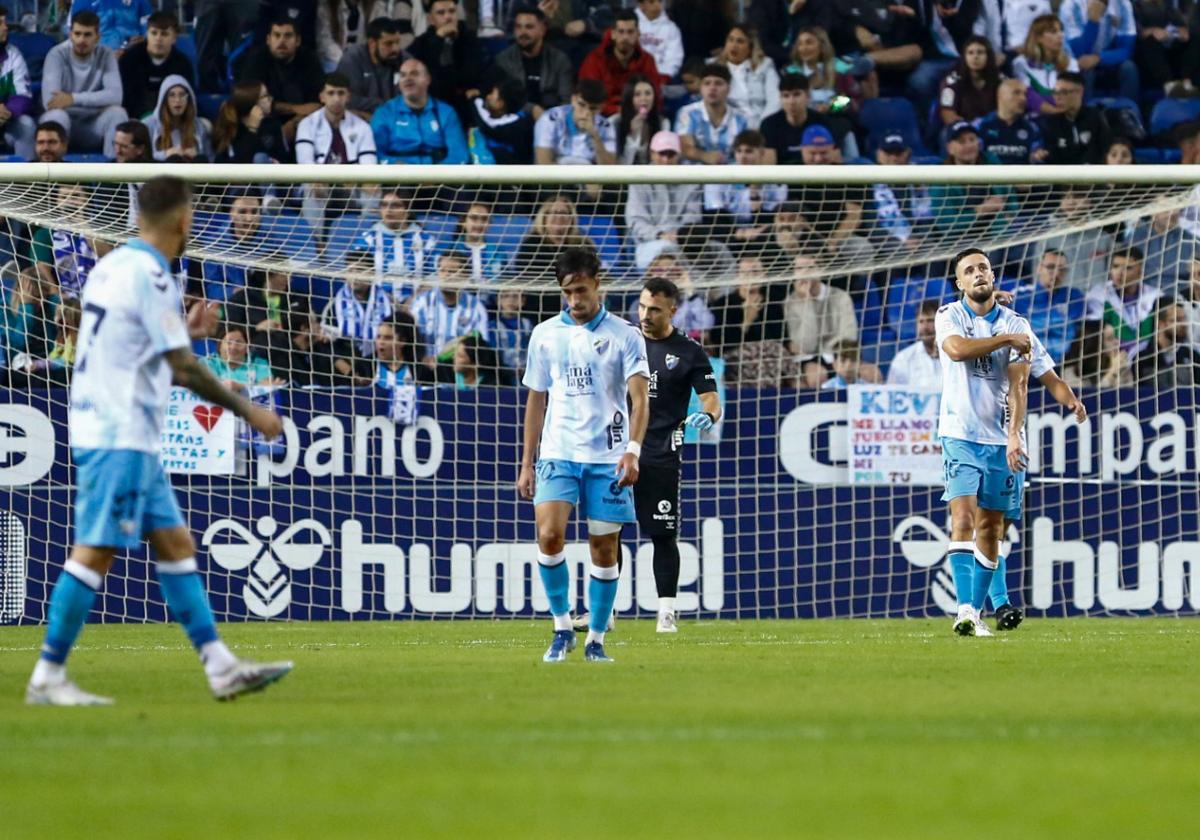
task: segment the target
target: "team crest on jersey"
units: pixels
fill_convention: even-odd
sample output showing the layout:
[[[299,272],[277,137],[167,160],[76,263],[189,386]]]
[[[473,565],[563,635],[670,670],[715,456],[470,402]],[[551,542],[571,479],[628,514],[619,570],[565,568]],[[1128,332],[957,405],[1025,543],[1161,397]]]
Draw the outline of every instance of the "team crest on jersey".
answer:
[[[678,364],[681,358],[672,354],[667,354],[665,357],[665,365],[668,370],[673,370]]]
[[[609,338],[605,337],[597,337],[593,342],[593,347],[598,355],[603,355],[609,347],[611,343]]]

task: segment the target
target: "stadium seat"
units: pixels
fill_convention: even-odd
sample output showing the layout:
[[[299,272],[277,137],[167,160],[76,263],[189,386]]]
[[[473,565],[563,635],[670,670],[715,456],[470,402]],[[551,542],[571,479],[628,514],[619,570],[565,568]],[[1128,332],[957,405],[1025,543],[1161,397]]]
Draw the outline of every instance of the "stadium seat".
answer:
[[[198,65],[198,56],[197,45],[194,36],[190,34],[180,34],[176,41],[175,47],[188,59],[192,66],[194,71],[193,76]],[[191,80],[195,83],[195,77]]]
[[[427,213],[420,216],[420,222],[425,232],[436,239],[439,252],[449,247],[457,237],[457,232],[459,225],[459,217],[446,213]]]
[[[19,50],[28,68],[31,83],[40,86],[46,54],[56,45],[55,40],[47,34],[36,32],[32,33],[10,30],[7,41]]]
[[[582,232],[594,242],[603,265],[611,272],[617,272],[626,268],[624,257],[624,242],[611,217],[604,215],[581,215],[579,220]]]
[[[220,108],[226,98],[224,94],[199,94],[197,97],[197,109],[201,117],[203,117],[214,123],[216,122]]]
[[[345,255],[373,223],[371,219],[364,218],[361,214],[346,214],[335,221],[329,230],[326,243],[325,258],[330,263],[339,264],[344,260]]]
[[[894,277],[888,288],[887,299],[887,322],[903,346],[916,339],[916,320],[919,307],[922,301],[931,298],[945,302],[952,299],[952,292],[949,282],[943,277],[928,278],[917,276],[906,277]]]
[[[885,135],[898,132],[902,134],[915,154],[928,154],[923,142],[915,109],[909,100],[899,97],[870,99],[864,101],[859,112],[859,122],[867,133],[867,154],[872,156]]]
[[[109,161],[102,153],[95,153],[67,153],[64,157],[64,162],[71,163],[104,163]]]
[[[511,257],[515,254],[531,225],[532,221],[531,217],[522,215],[493,215],[487,234],[489,240],[497,242],[503,252]]]
[[[264,215],[262,219],[263,230],[271,242],[278,246],[281,257],[288,263],[310,264],[316,261],[317,242],[313,231],[308,222],[298,215],[286,214]]]
[[[1176,125],[1200,117],[1200,99],[1165,98],[1156,103],[1151,113],[1149,130],[1151,135],[1155,137],[1160,137],[1166,134]]]

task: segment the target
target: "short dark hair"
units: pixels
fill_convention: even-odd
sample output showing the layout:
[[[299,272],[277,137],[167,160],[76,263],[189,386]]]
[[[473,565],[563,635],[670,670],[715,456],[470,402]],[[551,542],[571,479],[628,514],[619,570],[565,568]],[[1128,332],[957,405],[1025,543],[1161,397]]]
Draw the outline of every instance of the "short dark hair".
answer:
[[[737,134],[734,139],[733,148],[735,150],[740,147],[745,146],[760,149],[765,147],[765,139],[762,133],[753,129],[746,129]]]
[[[631,8],[622,8],[617,10],[614,16],[614,22],[613,29],[617,21],[632,21],[637,27],[639,23],[636,11]]]
[[[96,13],[90,10],[81,10],[71,16],[71,26],[73,27],[77,24],[85,28],[100,29],[100,18]]]
[[[1200,118],[1195,118],[1181,123],[1175,126],[1170,133],[1174,143],[1179,144],[1194,140],[1200,135]]]
[[[1062,72],[1057,75],[1057,81],[1066,81],[1066,82],[1078,85],[1082,87],[1086,87],[1084,76],[1080,73],[1071,71],[1065,71],[1067,72]]]
[[[702,57],[694,56],[685,60],[681,68],[680,75],[693,75],[701,78],[708,64]]]
[[[1145,258],[1145,253],[1141,247],[1134,245],[1129,245],[1125,247],[1114,251],[1111,256],[1110,260],[1114,258],[1120,257],[1137,262],[1144,262]]]
[[[398,22],[391,18],[381,16],[372,20],[367,24],[366,35],[369,40],[378,40],[385,34],[400,34],[400,27]]]
[[[291,27],[298,37],[300,33],[298,22],[292,17],[284,13],[277,16],[270,21],[268,32],[275,27]]]
[[[527,88],[524,81],[515,79],[507,75],[503,75],[493,83],[493,87],[498,90],[500,99],[504,102],[507,113],[512,114],[520,112],[527,103]]]
[[[940,300],[935,298],[930,298],[922,301],[918,309],[918,314],[923,315],[935,314],[940,308],[942,304]]]
[[[7,19],[9,16],[9,10],[5,6],[0,6],[0,18]]]
[[[152,27],[162,30],[170,29],[178,34],[180,30],[180,26],[177,18],[174,13],[163,11],[157,11],[150,15],[147,20],[147,30]]]
[[[603,82],[597,79],[584,78],[577,81],[575,87],[575,93],[581,97],[587,103],[594,106],[603,105],[607,100],[607,91]]]
[[[950,273],[951,277],[957,277],[957,267],[960,261],[972,255],[978,255],[987,256],[986,252],[979,248],[975,247],[970,247],[956,253],[950,262]]]
[[[643,290],[648,291],[655,296],[665,296],[674,304],[678,301],[679,293],[678,287],[670,280],[661,276],[656,275],[647,278],[643,284]]]
[[[191,189],[187,182],[175,176],[156,176],[145,183],[138,192],[137,199],[138,208],[141,218],[153,223],[188,206],[191,200]]]
[[[568,277],[581,274],[598,279],[601,268],[601,262],[595,250],[585,247],[571,247],[561,251],[555,261],[555,274],[557,282],[560,287]]]
[[[323,86],[326,87],[340,88],[349,90],[351,84],[349,79],[345,74],[338,72],[332,72],[325,75],[323,81]]]
[[[545,13],[537,6],[523,6],[516,11],[513,16],[514,23],[517,16],[524,15],[531,15],[538,19],[539,22],[545,24],[547,20]]]
[[[854,339],[843,339],[834,344],[833,353],[835,357],[859,362],[861,349],[858,341]]]
[[[35,134],[43,132],[54,132],[65,145],[68,141],[68,134],[65,128],[59,122],[51,120],[48,120],[38,123]]]
[[[117,125],[114,131],[129,134],[135,144],[140,145],[149,150],[152,141],[148,128],[141,120],[127,120]]]
[[[724,64],[711,63],[707,63],[700,75],[701,80],[708,77],[717,77],[722,79],[727,83],[731,83],[732,79],[730,70]]]
[[[809,92],[810,88],[810,82],[808,77],[801,73],[795,72],[785,72],[780,76],[779,89],[780,92],[799,91]]]

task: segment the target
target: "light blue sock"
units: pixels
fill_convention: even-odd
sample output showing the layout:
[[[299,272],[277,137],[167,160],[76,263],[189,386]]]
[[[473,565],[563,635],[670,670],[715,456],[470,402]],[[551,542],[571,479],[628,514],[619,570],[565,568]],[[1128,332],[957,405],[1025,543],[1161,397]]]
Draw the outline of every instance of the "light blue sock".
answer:
[[[997,567],[988,592],[988,596],[993,612],[1003,606],[1009,604],[1008,592],[1006,578],[1006,555],[1002,552],[998,558]]]
[[[589,630],[595,633],[604,633],[612,613],[617,592],[620,570],[619,566],[601,567],[592,564],[590,570],[588,589],[589,611]]]
[[[971,603],[976,610],[982,610],[987,598],[988,592],[995,575],[995,570],[984,565],[976,558],[973,572],[974,576]]]
[[[962,606],[970,603],[973,590],[974,571],[975,567],[974,553],[974,544],[970,542],[951,542],[949,548],[949,559],[956,592],[958,606]]]
[[[80,632],[93,605],[102,576],[74,561],[68,561],[57,580],[49,602],[49,617],[47,630],[40,657],[55,664],[64,664]]]
[[[555,616],[562,616],[570,612],[570,575],[564,556],[561,552],[556,555],[546,555],[539,552],[538,557],[539,574],[549,601],[551,614]]]
[[[199,576],[195,559],[190,558],[185,561],[155,564],[160,587],[172,615],[184,628],[193,646],[199,651],[202,645],[218,640],[218,635],[208,598]]]

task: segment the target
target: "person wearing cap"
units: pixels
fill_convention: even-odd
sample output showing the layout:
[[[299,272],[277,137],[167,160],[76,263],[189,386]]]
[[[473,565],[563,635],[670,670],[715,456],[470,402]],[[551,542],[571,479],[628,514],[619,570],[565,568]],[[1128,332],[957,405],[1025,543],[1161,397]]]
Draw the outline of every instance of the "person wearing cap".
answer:
[[[639,47],[639,28],[637,12],[630,9],[621,9],[616,12],[613,27],[606,32],[601,44],[588,55],[579,69],[579,79],[595,79],[603,84],[607,92],[607,98],[602,110],[603,115],[610,117],[618,112],[626,83],[631,76],[639,75],[650,81],[655,91],[656,98],[661,95],[659,71],[652,55]]]
[[[1016,212],[1016,203],[1012,186],[1005,185],[979,186],[936,184],[930,187],[930,195],[933,205],[934,227],[943,233],[968,234],[998,233],[1008,226]],[[982,150],[976,128],[966,121],[960,121],[950,126],[947,132],[947,156],[943,164],[960,166],[998,163],[995,157]]]
[[[996,157],[1001,164],[1024,164],[1041,162],[1049,155],[1042,143],[1041,132],[1037,122],[1027,114],[1027,87],[1020,79],[1006,79],[1000,85],[997,96],[997,109],[978,123],[978,132],[985,149]]]
[[[872,249],[867,239],[858,234],[869,195],[865,187],[853,185],[806,184],[792,187],[788,198],[795,201],[795,208],[802,221],[829,254],[836,253],[848,259],[870,259]],[[811,125],[803,132],[801,152],[804,165],[841,165],[843,161],[829,129],[820,125]]]
[[[919,247],[933,218],[932,206],[927,186],[892,183],[877,183],[872,188],[872,222],[869,229],[869,238],[877,247],[887,249],[903,248],[912,251]],[[902,166],[911,164],[911,148],[901,133],[891,133],[884,137],[876,150],[876,163],[886,166]]]
[[[773,214],[787,198],[787,186],[783,184],[709,184],[704,186],[704,209],[714,236],[727,239],[730,250],[736,254],[768,241],[773,227]],[[748,130],[738,135],[734,143],[735,165],[761,165],[765,143],[760,131]]]
[[[601,112],[607,97],[604,85],[595,79],[579,79],[570,104],[558,106],[547,110],[537,121],[534,132],[535,162],[542,165],[557,164],[612,164],[616,162],[616,144],[615,133],[610,122]]]
[[[842,163],[840,155],[834,143],[833,133],[826,127],[822,125],[812,125],[805,129],[801,136],[801,153],[802,163],[809,165],[824,165]]]
[[[728,103],[732,76],[728,68],[719,64],[709,64],[704,67],[700,88],[701,100],[684,106],[676,116],[675,131],[680,136],[683,159],[692,162],[710,164],[725,164],[733,158],[733,143],[736,136],[749,127],[748,116]]]
[[[693,184],[634,184],[629,187],[626,208],[626,226],[635,243],[635,265],[640,270],[645,270],[661,253],[678,251],[681,239],[688,235],[690,227],[701,221],[701,186]],[[652,138],[650,144],[651,166],[671,166],[680,164],[682,147],[679,135],[669,131],[659,131]]]
[[[1096,106],[1083,104],[1085,85],[1083,76],[1078,73],[1067,72],[1059,74],[1054,87],[1054,103],[1063,109],[1060,113],[1045,113],[1040,116],[1040,126],[1044,144],[1048,152],[1046,162],[1052,165],[1076,165],[1088,163],[1102,164],[1111,136],[1111,131],[1102,110]]]
[[[770,164],[796,165],[804,163],[801,151],[803,133],[809,126],[820,125],[829,129],[845,159],[858,157],[859,149],[849,120],[835,116],[825,115],[809,107],[810,102],[809,81],[808,77],[798,73],[784,73],[779,82],[780,110],[763,119],[760,129],[766,142],[763,163]]]

